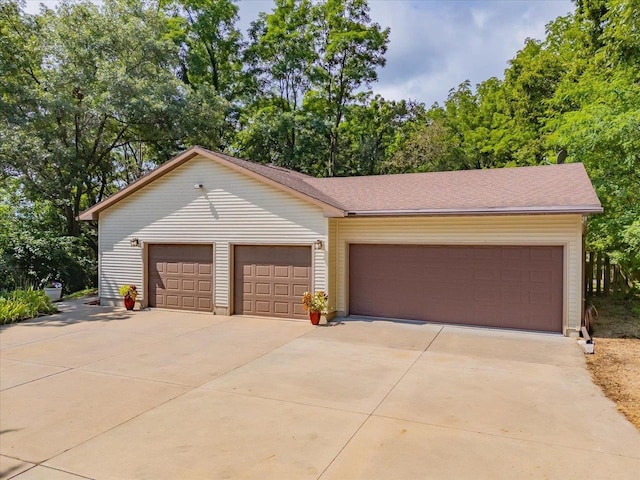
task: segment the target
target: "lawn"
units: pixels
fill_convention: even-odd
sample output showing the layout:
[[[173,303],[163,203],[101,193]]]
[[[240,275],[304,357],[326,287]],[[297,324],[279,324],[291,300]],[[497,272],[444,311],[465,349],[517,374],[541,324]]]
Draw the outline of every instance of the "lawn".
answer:
[[[98,291],[97,288],[90,287],[83,290],[77,291],[70,294],[64,296],[64,300],[80,299],[83,298],[97,295]]]
[[[595,297],[592,302],[598,310],[598,318],[593,327],[593,336],[595,340],[595,355],[587,355],[587,365],[596,384],[600,386],[605,394],[616,403],[618,409],[640,430],[640,295],[629,299],[625,299],[614,297]]]

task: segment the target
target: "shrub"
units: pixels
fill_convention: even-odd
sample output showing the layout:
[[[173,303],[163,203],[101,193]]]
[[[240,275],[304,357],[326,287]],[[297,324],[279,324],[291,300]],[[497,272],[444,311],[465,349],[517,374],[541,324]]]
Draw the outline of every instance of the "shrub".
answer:
[[[301,301],[304,309],[311,312],[317,312],[326,313],[327,309],[328,299],[328,295],[324,291],[320,290],[314,293],[308,292],[304,292]]]
[[[24,290],[16,290],[9,292],[0,292],[0,324],[6,324],[36,317],[43,314],[57,313],[57,309],[51,302],[47,295],[41,290],[34,290],[32,287]]]

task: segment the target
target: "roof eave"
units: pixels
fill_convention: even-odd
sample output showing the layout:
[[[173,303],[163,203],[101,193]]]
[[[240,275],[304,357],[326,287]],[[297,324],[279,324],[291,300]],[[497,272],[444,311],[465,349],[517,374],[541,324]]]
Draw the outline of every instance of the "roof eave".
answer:
[[[586,205],[582,206],[533,207],[484,208],[458,209],[416,209],[394,210],[350,210],[347,216],[437,216],[484,215],[513,215],[526,214],[530,215],[537,214],[595,214],[603,212],[603,207],[594,205]]]

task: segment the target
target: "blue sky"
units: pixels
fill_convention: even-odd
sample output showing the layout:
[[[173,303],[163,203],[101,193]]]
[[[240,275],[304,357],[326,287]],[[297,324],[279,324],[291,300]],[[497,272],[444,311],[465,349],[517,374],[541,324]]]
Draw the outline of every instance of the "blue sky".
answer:
[[[372,20],[391,30],[386,67],[379,71],[379,82],[373,85],[373,90],[388,99],[411,99],[424,102],[428,105],[445,100],[449,90],[468,79],[473,85],[493,76],[502,77],[509,60],[523,47],[526,38],[544,39],[545,25],[557,17],[573,11],[575,7],[571,0],[369,0]],[[273,6],[272,0],[240,0],[239,5],[240,26],[244,31],[261,11],[270,11]],[[37,12],[39,2],[28,0],[28,11]],[[55,6],[57,0],[44,0],[46,6]]]

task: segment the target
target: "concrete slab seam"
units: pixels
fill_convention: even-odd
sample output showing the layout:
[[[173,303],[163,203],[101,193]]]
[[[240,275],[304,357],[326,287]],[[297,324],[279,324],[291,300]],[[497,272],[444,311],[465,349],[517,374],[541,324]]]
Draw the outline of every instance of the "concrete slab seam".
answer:
[[[411,369],[438,337],[445,327],[442,326],[423,350],[409,366],[406,370],[391,387],[377,405],[345,443],[339,451],[320,474],[317,478],[317,480],[321,479],[325,473],[340,455],[358,433],[375,413],[381,405],[404,377],[406,376]]]
[[[57,372],[52,373],[38,378],[34,379],[9,387],[5,389],[0,390],[2,392],[8,391],[14,388],[26,385],[53,376],[73,370],[73,368],[69,367],[58,367],[60,368],[64,368],[64,370]],[[38,364],[36,365],[48,366],[52,366],[45,364]],[[28,362],[24,362],[27,363],[32,364],[34,363]]]
[[[42,463],[49,461],[73,449],[117,428],[135,419],[150,411],[160,407],[191,392],[200,387],[195,387],[187,386],[188,390],[159,404],[140,413],[89,438],[43,461]],[[221,374],[217,378],[258,359],[272,352],[269,351],[234,368]],[[299,336],[293,339],[289,342],[287,344],[298,338]],[[145,381],[156,382],[152,380],[147,380]],[[280,348],[286,344],[277,347]],[[80,367],[76,368],[80,370]],[[90,364],[86,364],[85,366]]]
[[[251,398],[280,402],[288,404],[312,407],[324,409],[339,412],[363,415],[370,415],[370,412],[363,411],[351,410],[310,403],[301,402],[270,397],[240,392],[233,392],[212,387],[207,387],[207,391],[225,394],[229,394],[234,395]],[[201,388],[199,387],[195,389]]]
[[[57,338],[89,330],[91,327],[86,327],[75,331],[63,333],[49,337],[17,344],[5,347],[0,347],[0,352],[7,351],[14,348],[51,340]],[[20,326],[20,323],[15,323],[11,325]],[[1,328],[0,333],[2,330],[6,330]]]
[[[485,435],[491,437],[504,439],[551,447],[557,447],[569,449],[582,452],[593,453],[615,457],[640,460],[640,455],[637,456],[613,453],[578,447],[564,444],[553,443],[516,437],[489,432],[467,429],[459,427],[449,426],[421,421],[413,419],[409,419],[387,415],[372,414],[371,416],[384,419],[400,421],[408,423],[413,423],[430,427],[439,428],[481,435]]]

